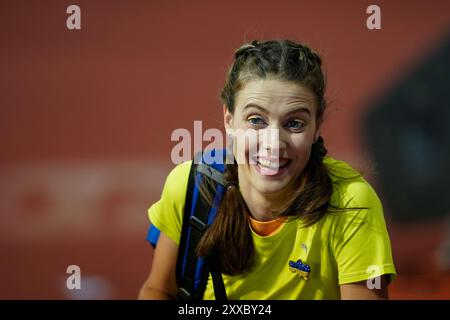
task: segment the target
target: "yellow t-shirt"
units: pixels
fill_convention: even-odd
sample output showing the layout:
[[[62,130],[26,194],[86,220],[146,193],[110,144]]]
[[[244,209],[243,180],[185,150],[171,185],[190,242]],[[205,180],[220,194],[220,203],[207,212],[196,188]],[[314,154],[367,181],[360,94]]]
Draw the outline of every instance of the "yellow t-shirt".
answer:
[[[328,169],[333,183],[332,203],[340,207],[368,207],[370,208],[340,213],[328,213],[317,223],[309,227],[302,227],[302,222],[298,219],[287,222],[268,236],[260,236],[252,230],[256,254],[255,265],[251,272],[245,275],[231,276],[223,275],[227,295],[229,299],[283,299],[287,300],[302,299],[340,299],[339,285],[366,280],[385,274],[395,277],[396,273],[393,262],[389,237],[386,229],[382,205],[374,190],[361,176],[355,177],[358,173],[346,163],[326,156],[324,162]],[[192,160],[176,166],[168,176],[160,200],[151,206],[148,211],[151,222],[162,232],[178,244],[180,239],[188,177]],[[289,269],[289,262],[300,260],[310,266],[309,281],[301,277]],[[210,275],[205,294],[203,299],[214,299],[214,291]],[[342,176],[352,178],[344,180],[337,178]],[[369,280],[372,285],[376,285],[376,280]]]

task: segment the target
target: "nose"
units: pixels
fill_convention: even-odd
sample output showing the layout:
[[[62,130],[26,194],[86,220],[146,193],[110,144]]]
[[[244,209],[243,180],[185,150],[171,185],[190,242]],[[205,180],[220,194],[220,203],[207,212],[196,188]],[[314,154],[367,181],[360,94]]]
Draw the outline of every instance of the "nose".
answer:
[[[283,156],[286,146],[284,139],[280,138],[280,131],[278,127],[274,126],[275,127],[270,126],[266,128],[259,130],[259,147],[260,155],[262,155],[279,158]]]

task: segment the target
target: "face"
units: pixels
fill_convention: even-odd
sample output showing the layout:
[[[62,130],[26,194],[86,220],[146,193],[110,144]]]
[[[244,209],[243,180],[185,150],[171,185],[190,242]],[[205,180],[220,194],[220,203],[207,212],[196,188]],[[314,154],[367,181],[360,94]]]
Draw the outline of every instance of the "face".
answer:
[[[233,135],[233,151],[238,163],[238,174],[240,189],[248,194],[255,192],[269,196],[286,195],[286,191],[296,187],[295,182],[301,174],[309,159],[312,145],[319,135],[318,126],[316,122],[316,99],[311,90],[296,83],[270,79],[265,79],[248,81],[235,97],[235,109],[233,115],[224,107],[224,120],[227,131]],[[257,139],[248,139],[248,143],[237,142],[243,136],[242,132],[256,132]]]

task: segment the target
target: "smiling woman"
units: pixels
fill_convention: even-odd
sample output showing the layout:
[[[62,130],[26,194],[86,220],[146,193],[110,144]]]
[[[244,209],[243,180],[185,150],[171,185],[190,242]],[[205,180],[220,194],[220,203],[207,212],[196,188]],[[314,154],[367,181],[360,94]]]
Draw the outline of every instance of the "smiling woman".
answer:
[[[213,252],[217,260],[215,267],[223,277],[223,286],[229,299],[374,299],[387,297],[387,285],[395,275],[389,239],[385,224],[382,205],[374,190],[360,174],[344,162],[329,157],[320,133],[326,103],[324,98],[325,84],[319,55],[305,45],[286,40],[255,41],[245,44],[235,52],[235,59],[222,92],[224,125],[233,142],[227,153],[234,156],[235,161],[224,166],[223,178],[227,185],[214,222],[206,229],[196,248],[196,255],[207,258]],[[140,293],[140,298],[174,298],[178,291],[175,269],[181,237],[186,195],[191,192],[189,178],[192,161],[188,161],[175,167],[168,177],[160,200],[149,208],[150,221],[162,232],[154,254],[152,270]],[[201,197],[212,207],[215,195],[208,186],[214,181],[207,177],[200,188]],[[216,296],[210,275],[201,298],[213,300]],[[243,136],[235,132],[256,132],[258,139],[240,143]]]
[[[234,153],[236,157],[245,159],[256,158],[258,162],[253,165],[248,161],[238,167],[240,191],[245,197],[254,199],[259,206],[252,211],[252,215],[260,220],[267,220],[274,219],[280,211],[280,204],[285,202],[285,197],[297,189],[296,182],[303,171],[309,159],[312,144],[319,139],[319,126],[316,122],[316,105],[315,98],[309,89],[292,82],[287,82],[274,79],[263,79],[249,81],[240,91],[236,101],[236,106],[232,114],[225,106],[224,115],[226,128],[241,129],[255,129],[263,136],[272,136],[263,132],[267,130],[277,130],[279,139],[257,139],[258,145],[253,147],[248,143],[248,148],[235,148]],[[248,150],[256,150],[256,154],[250,154]],[[235,146],[244,145],[236,143]]]

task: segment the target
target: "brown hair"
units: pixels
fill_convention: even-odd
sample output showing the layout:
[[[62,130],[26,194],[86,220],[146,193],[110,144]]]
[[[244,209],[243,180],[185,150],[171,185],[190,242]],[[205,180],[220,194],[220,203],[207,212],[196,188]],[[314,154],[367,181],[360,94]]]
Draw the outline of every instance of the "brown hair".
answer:
[[[316,120],[318,124],[322,122],[326,103],[324,98],[325,86],[325,79],[321,69],[322,61],[318,54],[304,44],[299,44],[289,40],[275,40],[261,41],[255,40],[249,44],[245,44],[235,51],[235,59],[228,73],[226,83],[220,95],[229,112],[234,114],[236,93],[242,88],[246,81],[253,79],[263,79],[269,76],[282,80],[293,81],[309,89],[314,93],[317,103]],[[251,230],[248,219],[248,209],[238,187],[237,164],[226,164],[225,177],[230,185],[225,193],[224,198],[220,205],[216,219],[203,236],[197,248],[197,255],[204,256],[212,250],[218,255],[221,269],[224,274],[235,275],[250,271],[253,265],[255,253]],[[285,207],[277,216],[291,219],[300,218],[306,227],[318,222],[330,208],[341,210],[331,204],[331,196],[333,192],[333,186],[327,169],[323,162],[323,158],[327,153],[323,138],[319,138],[312,146],[310,158],[304,170],[299,178],[297,191],[291,196]],[[212,203],[211,181],[205,178],[205,182],[200,189],[202,195],[208,203]]]

